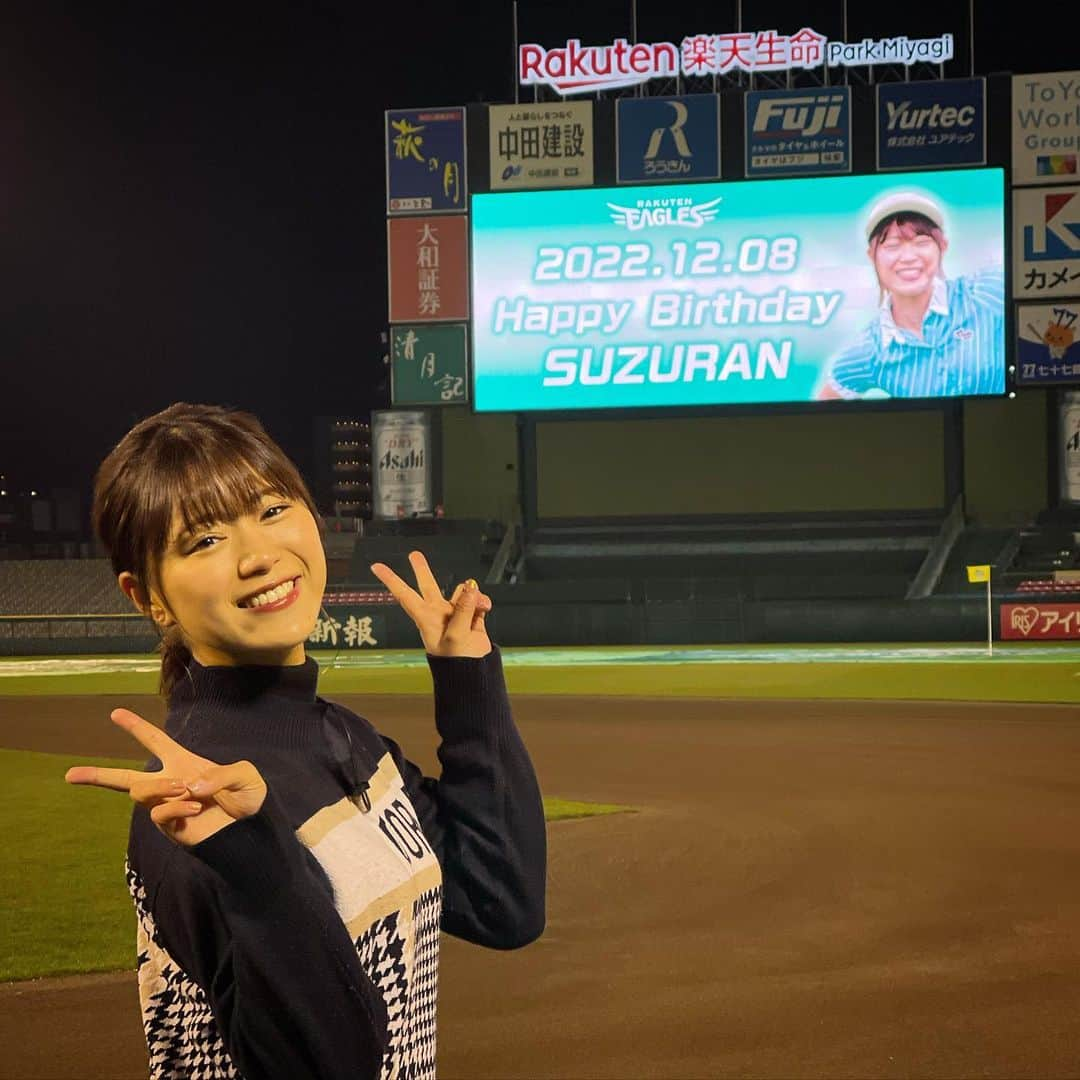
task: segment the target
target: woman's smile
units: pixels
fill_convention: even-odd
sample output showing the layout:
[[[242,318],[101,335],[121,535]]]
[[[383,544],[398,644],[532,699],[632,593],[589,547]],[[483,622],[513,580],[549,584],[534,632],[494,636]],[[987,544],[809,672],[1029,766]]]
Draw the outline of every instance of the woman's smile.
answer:
[[[291,605],[299,596],[300,577],[297,576],[265,589],[240,601],[238,606],[250,611],[254,614],[265,614],[270,612],[279,611]]]

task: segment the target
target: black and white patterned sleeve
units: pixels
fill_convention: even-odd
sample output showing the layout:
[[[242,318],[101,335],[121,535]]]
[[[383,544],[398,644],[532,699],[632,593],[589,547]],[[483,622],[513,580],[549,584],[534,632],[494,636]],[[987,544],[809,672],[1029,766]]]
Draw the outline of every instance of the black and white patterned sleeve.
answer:
[[[381,997],[362,968],[354,944],[335,909],[329,884],[270,796],[258,814],[228,826],[193,849],[180,848],[161,836],[149,821],[134,820],[129,857],[129,881],[139,917],[139,984],[153,1078],[206,1076],[342,1078],[378,1077],[386,1044],[386,1011]]]

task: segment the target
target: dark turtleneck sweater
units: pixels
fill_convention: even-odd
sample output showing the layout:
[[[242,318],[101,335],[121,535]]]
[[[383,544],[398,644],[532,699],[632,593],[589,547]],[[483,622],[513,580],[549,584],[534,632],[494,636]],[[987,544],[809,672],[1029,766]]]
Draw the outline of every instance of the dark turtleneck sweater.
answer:
[[[159,833],[142,807],[134,810],[128,853],[128,879],[139,919],[139,987],[152,1077],[318,1078],[433,1077],[439,929],[492,948],[515,948],[535,939],[544,927],[545,831],[538,782],[511,716],[498,648],[481,659],[428,657],[434,683],[441,778],[427,778],[363,718],[316,695],[318,666],[312,657],[296,667],[205,667],[193,661],[171,694],[165,729],[179,744],[219,764],[250,759],[266,781],[269,793],[259,812],[186,849]]]

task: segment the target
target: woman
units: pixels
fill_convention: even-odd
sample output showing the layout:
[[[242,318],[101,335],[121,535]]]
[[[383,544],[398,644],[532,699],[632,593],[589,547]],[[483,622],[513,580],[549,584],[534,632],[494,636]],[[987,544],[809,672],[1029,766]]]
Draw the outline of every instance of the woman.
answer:
[[[540,935],[544,922],[545,832],[537,779],[511,717],[498,651],[484,629],[490,603],[471,580],[446,601],[420,552],[410,554],[419,593],[382,563],[371,568],[417,624],[433,676],[442,778],[429,779],[364,719],[316,696],[317,664],[304,650],[321,605],[327,570],[314,504],[296,469],[250,414],[179,403],[134,426],[102,463],[95,482],[93,520],[124,592],[162,633],[161,688],[169,703],[164,732],[123,708],[111,716],[154,756],[145,772],[76,766],[67,781],[127,791],[136,804],[129,838],[128,878],[138,917],[138,978],[152,1077],[422,1077],[434,1075],[439,929],[496,949],[522,946]]]
[[[867,221],[868,255],[877,277],[880,309],[857,343],[836,358],[818,393],[818,398],[933,397],[1002,393],[1004,386],[1004,277],[1000,269],[986,271],[970,277],[947,279],[942,264],[948,247],[943,210],[933,198],[913,191],[886,196],[873,207]]]

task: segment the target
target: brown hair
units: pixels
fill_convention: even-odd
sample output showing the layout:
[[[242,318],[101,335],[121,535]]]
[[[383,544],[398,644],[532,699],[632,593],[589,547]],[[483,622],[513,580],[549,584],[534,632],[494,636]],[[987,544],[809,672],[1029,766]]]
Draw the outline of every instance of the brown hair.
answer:
[[[93,526],[110,559],[114,573],[130,572],[148,595],[151,586],[161,592],[158,572],[176,509],[189,530],[206,523],[230,521],[256,508],[267,489],[304,503],[318,522],[319,514],[308,489],[296,468],[251,413],[214,406],[177,403],[139,422],[120,441],[100,465],[95,478],[92,514]],[[178,626],[164,631],[159,647],[161,658],[160,693],[168,699],[177,680],[186,673],[191,654]]]

